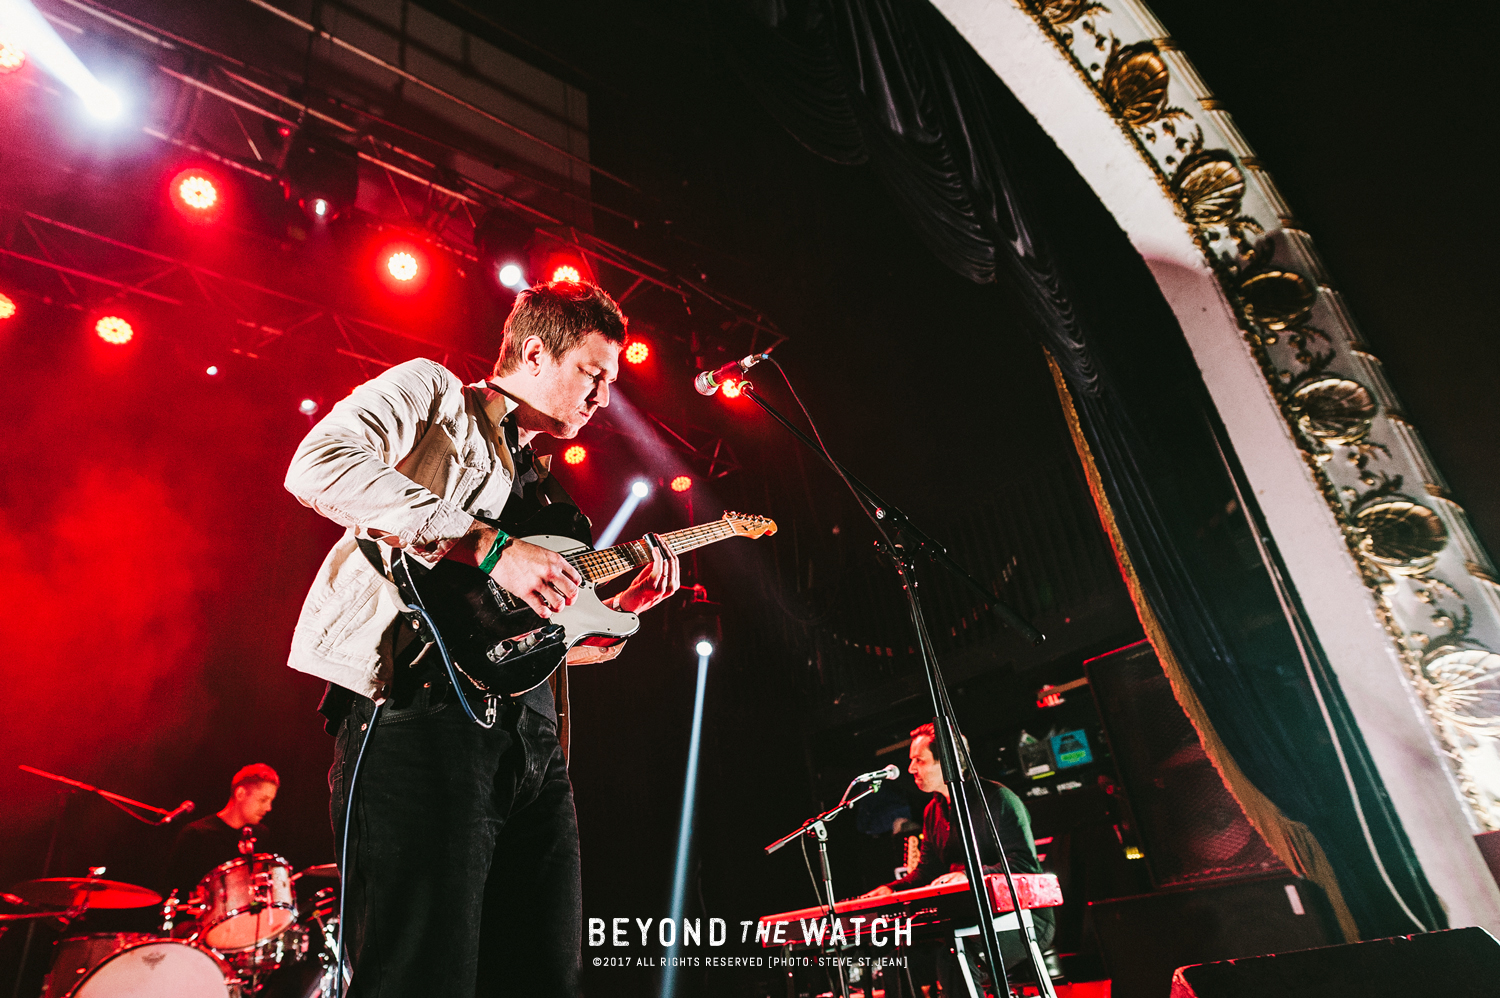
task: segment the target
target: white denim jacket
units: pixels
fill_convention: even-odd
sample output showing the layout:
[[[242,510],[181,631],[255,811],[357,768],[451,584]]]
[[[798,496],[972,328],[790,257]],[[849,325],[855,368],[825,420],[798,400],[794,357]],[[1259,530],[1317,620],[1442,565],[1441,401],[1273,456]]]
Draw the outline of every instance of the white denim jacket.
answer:
[[[484,383],[466,386],[453,374],[432,360],[416,359],[393,367],[340,400],[299,445],[286,476],[285,487],[303,503],[348,529],[319,567],[294,631],[288,665],[368,697],[379,697],[391,675],[398,606],[394,585],[379,574],[355,544],[359,533],[434,563],[473,526],[473,513],[497,517],[511,493],[514,466],[498,427],[514,403]],[[538,459],[538,470],[545,474],[546,460]]]

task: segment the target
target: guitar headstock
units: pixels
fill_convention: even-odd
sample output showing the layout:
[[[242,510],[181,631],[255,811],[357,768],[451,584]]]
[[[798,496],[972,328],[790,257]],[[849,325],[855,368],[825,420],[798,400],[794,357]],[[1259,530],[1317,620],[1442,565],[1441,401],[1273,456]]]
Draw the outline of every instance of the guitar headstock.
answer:
[[[723,520],[729,524],[736,535],[751,538],[757,538],[774,534],[777,529],[776,523],[769,518],[761,516],[727,511],[723,515]]]

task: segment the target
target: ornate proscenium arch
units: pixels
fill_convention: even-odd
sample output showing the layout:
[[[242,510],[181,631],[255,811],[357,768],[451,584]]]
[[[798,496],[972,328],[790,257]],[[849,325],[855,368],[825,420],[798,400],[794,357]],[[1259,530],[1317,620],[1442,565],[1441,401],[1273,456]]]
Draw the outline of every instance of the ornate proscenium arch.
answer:
[[[1471,836],[1500,828],[1500,628],[1500,588],[1496,571],[1411,425],[1304,232],[1235,124],[1148,8],[1136,0],[932,0],[1060,147],[1140,252],[1176,316],[1309,617],[1429,883],[1445,903],[1452,926],[1476,924],[1500,932],[1500,893]]]

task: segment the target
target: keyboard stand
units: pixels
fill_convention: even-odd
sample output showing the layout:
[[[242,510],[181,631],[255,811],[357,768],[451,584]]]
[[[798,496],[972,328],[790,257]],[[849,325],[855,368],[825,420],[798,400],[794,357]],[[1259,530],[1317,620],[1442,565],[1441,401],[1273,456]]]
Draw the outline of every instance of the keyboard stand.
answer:
[[[965,939],[978,937],[979,927],[975,925],[955,930],[954,935],[954,951],[967,988],[969,998],[984,998],[971,969],[971,962],[965,948]],[[1029,909],[1021,909],[1020,916],[1026,927],[1025,935],[1031,948],[1035,966],[1045,969],[1046,965],[1036,942],[1036,932]],[[996,932],[1019,931],[1021,926],[1014,911],[993,918],[993,924]],[[1057,998],[1049,975],[1042,973],[1042,981],[1036,982],[1042,998]],[[992,967],[992,979],[996,976]]]

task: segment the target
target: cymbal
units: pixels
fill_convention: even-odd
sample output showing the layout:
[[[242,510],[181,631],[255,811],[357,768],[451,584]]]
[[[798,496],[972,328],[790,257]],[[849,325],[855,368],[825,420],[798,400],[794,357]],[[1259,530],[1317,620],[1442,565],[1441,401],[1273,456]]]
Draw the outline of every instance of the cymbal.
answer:
[[[13,891],[31,903],[67,908],[86,903],[89,908],[117,909],[137,908],[158,904],[163,900],[160,895],[144,887],[123,882],[94,878],[44,878],[27,881],[14,886]]]
[[[336,863],[326,863],[310,867],[296,874],[292,880],[296,880],[307,877],[317,878],[338,879],[340,874]]]

